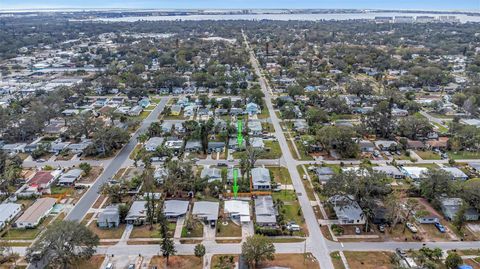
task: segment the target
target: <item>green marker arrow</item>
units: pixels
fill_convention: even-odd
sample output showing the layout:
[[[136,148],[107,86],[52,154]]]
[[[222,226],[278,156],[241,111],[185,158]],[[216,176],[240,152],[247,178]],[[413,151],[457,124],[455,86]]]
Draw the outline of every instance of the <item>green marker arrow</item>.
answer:
[[[241,120],[237,120],[237,137],[238,147],[240,148],[243,142],[243,136],[242,132],[243,130],[242,126],[242,122]]]
[[[237,198],[238,191],[239,187],[237,182],[238,174],[238,169],[234,169],[233,172],[233,179],[234,177],[233,187],[234,197]]]

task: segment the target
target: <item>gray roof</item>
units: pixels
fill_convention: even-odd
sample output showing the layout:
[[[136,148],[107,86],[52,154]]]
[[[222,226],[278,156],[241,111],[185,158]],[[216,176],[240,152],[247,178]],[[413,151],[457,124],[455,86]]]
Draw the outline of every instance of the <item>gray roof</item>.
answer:
[[[334,209],[335,212],[339,220],[340,219],[348,219],[352,220],[359,219],[363,219],[363,214],[362,210],[356,201],[352,200],[354,198],[349,198],[345,196],[337,195],[330,197],[328,201],[333,205]]]
[[[83,172],[81,169],[72,169],[60,176],[59,181],[59,183],[72,183],[79,178],[80,178]]]
[[[101,212],[98,214],[97,221],[99,223],[104,223],[119,222],[119,210],[118,205],[109,205]]]
[[[177,217],[183,215],[185,215],[188,210],[189,203],[188,201],[178,200],[166,200],[164,203],[164,213],[166,217]]]
[[[198,201],[200,202],[195,202],[193,207],[192,214],[210,221],[212,220],[216,220],[218,219],[219,209],[219,204],[218,202]]]
[[[252,131],[261,132],[262,130],[262,126],[260,121],[256,120],[249,120],[247,124],[248,128]]]
[[[162,137],[152,137],[145,143],[145,147],[148,148],[156,148],[162,145],[164,138]]]
[[[191,140],[187,141],[187,142],[185,146],[185,149],[198,149],[202,148],[201,141],[199,140]]]
[[[146,217],[146,201],[134,201],[125,219],[127,220],[132,219],[142,218]]]
[[[394,166],[389,165],[385,166],[378,166],[372,167],[372,169],[373,171],[382,172],[388,175],[389,176],[403,176],[403,173],[397,168]]]
[[[3,203],[5,204],[0,204],[0,227],[2,227],[2,223],[5,222],[12,220],[15,216],[17,214],[21,211],[21,206],[20,204],[10,203]]]
[[[255,211],[256,221],[259,223],[276,223],[276,213],[273,202],[273,198],[270,196],[260,196],[256,198],[255,199]]]
[[[271,178],[270,177],[270,173],[268,169],[267,168],[259,167],[251,170],[253,185],[270,185]]]
[[[211,167],[206,167],[202,170],[201,174],[201,178],[216,179],[220,179],[221,177],[221,170],[217,168]]]

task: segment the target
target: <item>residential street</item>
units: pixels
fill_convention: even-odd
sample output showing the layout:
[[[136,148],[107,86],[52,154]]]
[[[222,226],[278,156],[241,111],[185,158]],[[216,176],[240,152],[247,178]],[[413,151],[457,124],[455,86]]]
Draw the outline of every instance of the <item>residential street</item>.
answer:
[[[137,139],[138,135],[146,131],[151,122],[155,121],[163,110],[169,99],[168,97],[163,97],[160,102],[144,121],[141,124],[141,125],[131,138],[128,144],[124,146],[116,156],[108,163],[103,172],[75,206],[68,214],[65,219],[70,220],[81,221],[81,220],[99,196],[99,191],[102,185],[110,179],[121,168],[123,163],[129,158],[129,156],[134,149],[138,142]]]
[[[331,261],[325,238],[323,236],[316,217],[313,210],[304,187],[299,173],[297,169],[295,160],[290,151],[284,134],[280,125],[280,121],[275,113],[272,102],[271,91],[260,69],[256,58],[248,43],[247,36],[243,34],[247,48],[250,52],[250,60],[252,65],[255,70],[257,76],[259,77],[260,85],[265,95],[265,102],[270,114],[270,118],[275,130],[275,135],[280,145],[286,165],[291,177],[293,185],[297,193],[298,198],[305,220],[309,232],[309,236],[307,239],[307,250],[313,254],[318,259],[321,269],[334,269],[333,265]]]

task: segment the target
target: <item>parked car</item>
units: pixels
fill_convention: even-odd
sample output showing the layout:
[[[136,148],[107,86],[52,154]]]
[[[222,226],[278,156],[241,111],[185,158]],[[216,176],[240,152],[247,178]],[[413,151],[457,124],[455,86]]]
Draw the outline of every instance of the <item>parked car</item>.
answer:
[[[300,226],[296,224],[288,224],[287,226],[287,230],[292,231],[300,231]]]
[[[129,266],[128,264],[128,269],[135,269],[135,265],[134,264],[130,264]]]
[[[379,225],[378,226],[378,230],[382,233],[386,232],[385,231],[385,225],[381,224]]]
[[[355,227],[355,234],[357,234],[357,235],[361,234],[361,229],[359,227]]]
[[[228,166],[227,163],[225,163],[221,162],[223,163],[218,163],[217,166],[220,167],[224,167]]]
[[[105,269],[113,269],[114,267],[112,263],[108,263],[105,267]]]
[[[407,222],[406,225],[409,230],[413,233],[417,233],[418,231],[418,229],[411,223]]]
[[[446,231],[445,227],[440,223],[436,222],[435,225],[435,226],[441,233],[445,233]]]
[[[46,162],[46,160],[44,159],[37,159],[36,162],[41,163]]]

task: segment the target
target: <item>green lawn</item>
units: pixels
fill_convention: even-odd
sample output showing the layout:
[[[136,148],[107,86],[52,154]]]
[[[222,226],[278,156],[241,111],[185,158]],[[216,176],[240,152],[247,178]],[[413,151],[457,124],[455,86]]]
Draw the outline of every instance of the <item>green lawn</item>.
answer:
[[[442,157],[438,154],[432,151],[415,151],[416,154],[421,158],[425,160],[440,160],[441,158]]]
[[[217,229],[216,236],[219,237],[241,237],[242,235],[242,230],[241,226],[238,225],[229,220],[225,226],[220,220],[217,224]]]
[[[281,157],[282,155],[281,149],[279,143],[276,141],[265,140],[267,141],[264,141],[265,147],[265,149],[260,153],[258,158],[261,159],[277,159]],[[240,159],[246,154],[245,151],[239,152],[237,151],[232,154],[233,158],[238,159]],[[267,148],[269,149],[267,152]]]
[[[292,184],[291,178],[287,168],[283,167],[267,167],[271,172],[271,174],[273,174],[274,181],[280,184]]]
[[[185,226],[182,229],[181,237],[183,238],[202,237],[203,237],[203,225],[201,222],[197,221],[196,222],[193,229],[189,231],[187,229]]]
[[[480,159],[480,152],[463,151],[453,152],[455,151],[450,151],[449,150],[448,155],[450,158],[455,160],[460,159]]]
[[[297,200],[297,198],[296,193],[292,190],[287,190],[285,191],[281,190],[283,191],[271,193],[274,200],[280,199],[281,200],[285,202],[292,202]]]
[[[158,224],[153,225],[153,229],[151,231],[150,229],[150,225],[146,224],[148,225],[136,226],[134,227],[131,233],[130,238],[161,238],[160,227]],[[170,222],[168,224],[168,232],[170,236],[173,236],[175,231],[176,225],[175,221],[174,223]]]
[[[9,228],[2,233],[1,237],[2,239],[9,240],[32,240],[36,238],[40,233],[40,232],[44,230],[48,224],[52,221],[53,217],[49,216],[42,221],[38,227],[31,229],[17,229]]]
[[[268,141],[264,141],[265,147],[266,149],[269,148],[269,151],[266,150],[260,154],[259,158],[262,159],[276,159],[281,157],[282,155],[281,149],[279,144],[278,141],[274,141],[266,140]]]

